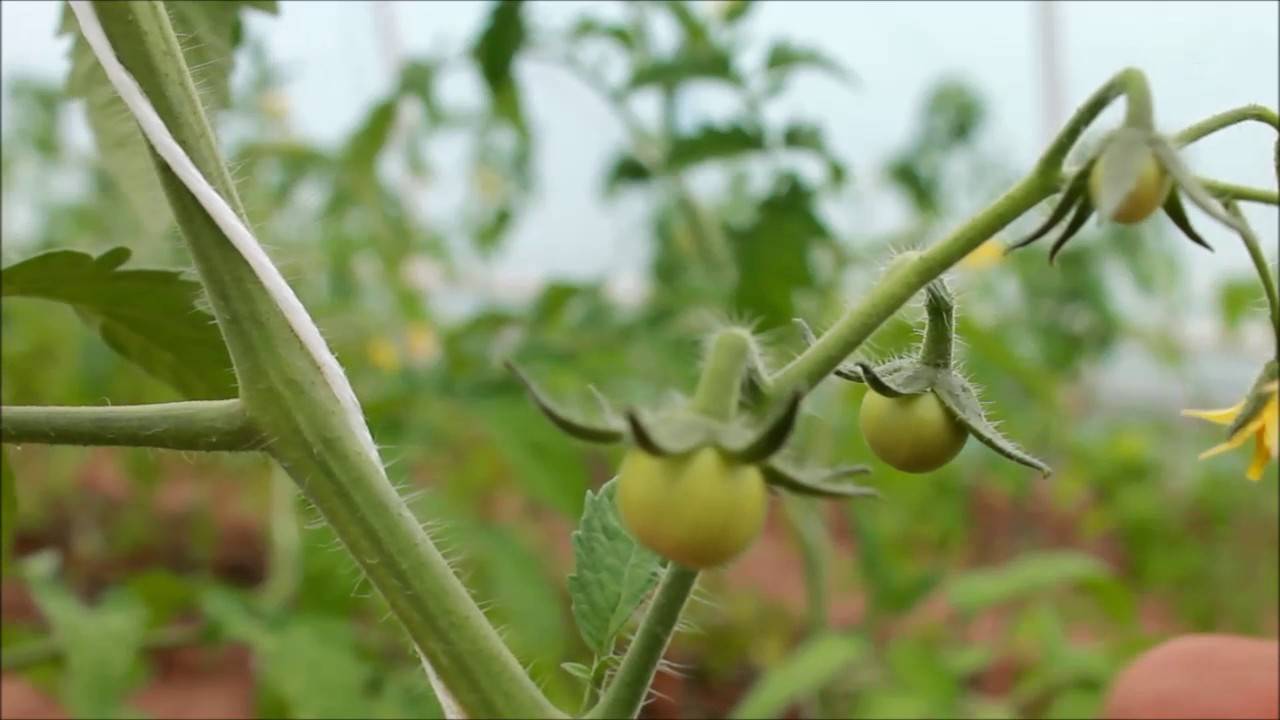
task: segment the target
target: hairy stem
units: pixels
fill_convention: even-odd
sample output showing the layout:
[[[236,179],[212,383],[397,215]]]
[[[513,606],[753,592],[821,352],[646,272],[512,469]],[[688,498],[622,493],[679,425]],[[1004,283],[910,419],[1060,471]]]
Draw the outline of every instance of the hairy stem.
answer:
[[[1242,229],[1239,233],[1257,272],[1268,303],[1273,329],[1275,334],[1276,348],[1280,351],[1280,293],[1278,293],[1275,273],[1269,265],[1257,237],[1236,203],[1229,200],[1223,204],[1227,212],[1236,219]]]
[[[193,451],[249,451],[261,449],[266,440],[252,422],[239,399],[226,400],[97,407],[39,406],[9,406],[0,408],[0,441],[7,443],[145,447]]]
[[[712,339],[710,349],[692,401],[692,406],[694,410],[710,418],[723,421],[730,420],[738,405],[740,391],[748,362],[751,356],[751,338],[745,331],[735,328],[719,331]]]
[[[170,168],[173,152],[155,162],[167,196],[185,238],[232,357],[247,413],[271,440],[268,449],[325,517],[404,627],[427,664],[443,703],[473,717],[551,717],[563,715],[543,696],[502,641],[386,477],[349,386],[324,346],[314,325],[288,289],[277,286],[278,271],[262,262],[256,242],[248,250],[222,228],[235,226],[204,193],[198,197]],[[93,4],[112,47],[176,141],[231,208],[243,216],[164,5],[153,2],[98,2]],[[148,137],[154,144],[161,131],[148,125]]]
[[[670,638],[696,582],[699,572],[670,563],[645,616],[611,684],[598,704],[584,717],[593,718],[636,718]]]
[[[1217,114],[1184,129],[1170,139],[1174,147],[1181,147],[1192,143],[1215,132],[1245,121],[1256,121],[1267,125],[1280,132],[1280,118],[1275,111],[1259,104],[1252,104]]]
[[[927,321],[921,353],[921,361],[928,366],[939,368],[950,368],[952,363],[955,327],[954,326],[954,302],[949,291],[942,281],[937,281],[926,287],[927,296],[926,305]]]
[[[1148,84],[1143,73],[1135,68],[1126,68],[1118,73],[1091,95],[1075,112],[1042,156],[1037,165],[1036,173],[1057,178],[1071,149],[1089,126],[1113,100],[1123,94],[1127,96],[1130,115],[1140,114],[1143,98],[1146,99],[1146,113],[1151,112]]]

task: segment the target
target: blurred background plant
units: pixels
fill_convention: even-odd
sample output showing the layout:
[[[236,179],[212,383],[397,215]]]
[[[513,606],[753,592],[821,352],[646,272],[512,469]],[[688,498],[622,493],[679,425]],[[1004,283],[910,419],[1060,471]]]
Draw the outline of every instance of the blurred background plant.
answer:
[[[494,4],[477,36],[456,52],[411,57],[397,46],[394,18],[375,17],[394,83],[341,143],[318,143],[296,133],[281,73],[233,8],[184,20],[217,61],[208,67],[211,103],[229,78],[219,129],[251,218],[350,374],[393,473],[532,674],[560,707],[577,708],[590,652],[575,630],[564,579],[574,562],[569,537],[587,493],[609,478],[616,454],[567,442],[529,404],[500,362],[514,355],[551,390],[577,389],[584,377],[612,397],[636,399],[695,378],[699,333],[725,317],[754,320],[776,363],[800,349],[792,317],[825,327],[895,251],[923,245],[1017,177],[990,139],[989,98],[962,78],[941,77],[907,119],[913,134],[883,167],[853,167],[826,142],[834,118],[799,116],[776,102],[799,74],[823,74],[831,92],[856,92],[857,74],[816,47],[758,37],[750,28],[752,3],[637,3],[616,14],[580,8],[566,24],[539,22],[539,5]],[[874,466],[883,502],[855,505],[778,502],[764,540],[728,570],[707,575],[646,716],[1079,717],[1095,713],[1107,680],[1124,661],[1171,633],[1206,630],[1274,636],[1277,630],[1277,497],[1273,476],[1261,487],[1242,481],[1243,457],[1195,464],[1207,430],[1177,416],[1183,398],[1234,397],[1251,382],[1256,331],[1266,332],[1261,293],[1249,274],[1219,278],[1210,354],[1179,323],[1190,309],[1186,268],[1163,223],[1093,227],[1050,267],[1041,252],[1003,256],[993,241],[956,269],[963,360],[1005,422],[1057,469],[1050,480],[976,450],[926,478]],[[5,716],[59,707],[75,716],[106,716],[133,708],[169,718],[198,706],[224,716],[432,717],[440,712],[405,641],[327,529],[262,458],[127,450],[22,447],[8,451],[18,484],[15,557],[2,583]],[[189,266],[148,169],[84,146],[68,119],[84,110],[71,90],[35,77],[10,77],[3,91],[4,265],[63,246],[93,253],[128,244],[139,266]],[[538,198],[539,141],[525,109],[540,87],[520,82],[516,63],[541,64],[590,89],[616,120],[623,142],[599,173],[600,204],[641,203],[649,219],[635,283],[564,279],[511,292],[482,270]],[[95,404],[173,401],[179,393],[122,358],[66,309],[11,298],[2,305],[4,404]],[[829,383],[809,402],[802,441],[819,461],[868,460],[855,423],[861,386]],[[884,178],[909,210],[909,222],[893,234],[851,230],[863,177]],[[907,349],[920,313],[914,306],[872,338],[877,355]],[[700,116],[688,100],[713,92],[729,112]],[[422,190],[454,188],[454,205],[424,208]],[[479,102],[463,102],[441,88],[475,83]]]

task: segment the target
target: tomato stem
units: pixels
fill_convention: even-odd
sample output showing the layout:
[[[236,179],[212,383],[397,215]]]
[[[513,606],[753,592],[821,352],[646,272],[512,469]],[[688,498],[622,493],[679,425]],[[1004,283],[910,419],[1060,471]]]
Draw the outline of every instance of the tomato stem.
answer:
[[[605,690],[600,702],[584,716],[590,718],[635,718],[648,692],[655,673],[698,577],[698,572],[670,561],[662,580],[611,685]]]
[[[927,286],[926,312],[927,320],[924,338],[920,353],[920,361],[930,367],[947,369],[951,367],[952,362],[954,338],[954,303],[948,290],[941,279]]]
[[[1216,114],[1184,129],[1171,138],[1174,147],[1183,147],[1218,131],[1242,122],[1255,121],[1267,125],[1280,133],[1280,118],[1275,111],[1259,104],[1251,104]]]
[[[252,423],[238,399],[98,407],[26,406],[6,406],[0,414],[0,441],[7,443],[35,443],[77,445],[145,447],[195,451],[248,451],[262,448],[266,440]]]
[[[742,383],[752,352],[752,340],[748,332],[740,328],[729,328],[720,331],[713,337],[692,402],[692,407],[695,411],[712,419],[723,421],[731,420],[738,405]]]

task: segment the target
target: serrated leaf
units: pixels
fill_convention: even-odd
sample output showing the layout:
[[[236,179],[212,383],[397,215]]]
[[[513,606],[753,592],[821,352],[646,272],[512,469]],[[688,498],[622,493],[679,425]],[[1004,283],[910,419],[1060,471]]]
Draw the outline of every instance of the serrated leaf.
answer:
[[[0,575],[7,575],[9,566],[13,540],[16,531],[17,513],[17,503],[15,477],[7,457],[7,450],[0,446]]]
[[[220,399],[236,397],[236,384],[231,361],[213,317],[196,306],[202,291],[200,284],[175,271],[163,270],[118,269],[131,253],[127,248],[117,247],[96,258],[80,251],[64,250],[46,252],[0,270],[0,296],[37,298],[69,304],[119,354],[192,399]]]
[[[768,718],[781,717],[789,706],[812,696],[832,681],[855,661],[868,656],[870,649],[869,644],[862,638],[836,634],[823,634],[809,640],[767,671],[751,688],[729,716],[733,718]]]
[[[123,703],[140,677],[139,655],[147,622],[144,607],[129,593],[118,590],[109,593],[92,606],[84,605],[56,576],[57,558],[48,551],[25,560],[24,572],[32,597],[50,626],[53,638],[60,648],[63,664],[59,697],[74,717],[118,717],[129,716]]]
[[[1101,218],[1110,218],[1135,188],[1151,151],[1146,132],[1132,128],[1122,127],[1112,134],[1096,162],[1099,175],[1098,196],[1093,199]]]
[[[944,372],[939,375],[933,391],[946,408],[968,429],[971,434],[994,451],[1012,461],[1037,470],[1047,476],[1052,472],[1048,465],[1027,453],[1010,440],[1002,435],[987,418],[975,392],[965,380],[953,372]]]
[[[132,116],[112,88],[96,58],[78,31],[78,24],[68,6],[64,6],[59,34],[74,33],[67,84],[67,94],[85,99],[87,119],[103,166],[124,195],[148,237],[157,236],[172,225],[172,217],[147,146]],[[223,1],[216,2],[183,2],[166,4],[174,30],[181,43],[183,56],[197,83],[205,110],[210,113],[226,107],[230,97],[229,82],[236,47],[241,39],[241,11],[248,8],[275,13],[275,3]],[[126,3],[105,3],[98,6],[98,12],[131,12]]]
[[[1000,566],[968,570],[946,581],[945,590],[948,602],[963,613],[973,613],[1000,604],[1027,598],[1038,593],[1048,592],[1066,585],[1102,580],[1110,576],[1110,571],[1104,563],[1094,556],[1074,551],[1049,551],[1026,554]]]
[[[567,578],[574,619],[587,646],[598,656],[610,655],[617,636],[656,583],[661,562],[659,556],[637,543],[623,526],[615,502],[616,480],[612,480],[595,493],[587,493],[579,528],[571,536],[575,560],[574,572]]]

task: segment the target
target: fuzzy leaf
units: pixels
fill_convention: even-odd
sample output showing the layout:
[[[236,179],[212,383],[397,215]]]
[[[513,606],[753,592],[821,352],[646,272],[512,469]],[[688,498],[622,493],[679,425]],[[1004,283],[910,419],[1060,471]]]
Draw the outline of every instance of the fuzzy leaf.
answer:
[[[801,469],[793,466],[782,459],[775,459],[761,465],[761,470],[767,483],[771,486],[800,495],[832,498],[866,496],[878,497],[878,492],[871,488],[843,481],[843,479],[855,475],[869,474],[870,470],[867,466],[857,465],[826,469],[819,468]]]
[[[1048,465],[1027,453],[1001,434],[987,419],[976,394],[968,382],[953,372],[944,372],[939,374],[933,391],[946,408],[981,442],[1008,459],[1039,471],[1047,477],[1052,472]]]
[[[616,479],[607,483],[595,494],[588,491],[579,527],[571,536],[575,560],[574,571],[568,578],[572,612],[582,637],[590,649],[598,656],[610,655],[616,638],[636,609],[656,583],[661,561],[659,556],[637,543],[623,526],[615,504]]]
[[[1178,188],[1170,189],[1163,207],[1167,215],[1179,230],[1193,242],[1212,252],[1213,248],[1201,237],[1191,224],[1180,199]]]
[[[1147,132],[1122,126],[1112,134],[1096,161],[1100,177],[1098,197],[1094,199],[1101,217],[1110,218],[1137,185],[1150,150]]]
[[[1151,146],[1165,170],[1173,179],[1177,187],[1181,189],[1195,205],[1215,219],[1237,232],[1246,231],[1237,220],[1229,215],[1218,201],[1209,194],[1185,165],[1177,151],[1165,140],[1157,139]]]
[[[68,304],[119,354],[192,399],[222,399],[236,396],[236,384],[231,361],[213,317],[196,306],[202,287],[177,271],[118,269],[130,256],[129,248],[117,247],[97,257],[71,249],[46,252],[0,270],[0,295],[7,297],[31,297]]]
[[[1028,237],[1009,246],[1006,250],[1006,254],[1035,242],[1060,223],[1086,194],[1089,174],[1093,166],[1092,160],[1079,170],[1073,176],[1058,202],[1046,220],[1031,233]]]
[[[603,443],[611,443],[622,439],[624,432],[622,426],[614,418],[606,416],[601,422],[594,422],[576,417],[571,413],[561,408],[548,397],[510,360],[504,364],[520,381],[541,412],[554,424],[569,435],[588,442]]]

